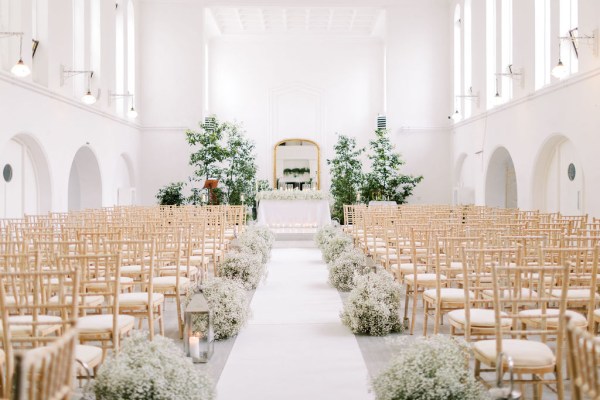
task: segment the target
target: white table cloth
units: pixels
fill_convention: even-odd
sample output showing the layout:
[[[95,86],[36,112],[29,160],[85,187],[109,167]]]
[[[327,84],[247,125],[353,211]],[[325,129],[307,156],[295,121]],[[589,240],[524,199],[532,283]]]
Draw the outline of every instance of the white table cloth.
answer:
[[[331,218],[329,204],[328,200],[261,200],[258,207],[257,224],[273,227],[319,227],[331,223]]]
[[[380,201],[372,200],[369,202],[369,206],[395,206],[398,204],[394,201]]]

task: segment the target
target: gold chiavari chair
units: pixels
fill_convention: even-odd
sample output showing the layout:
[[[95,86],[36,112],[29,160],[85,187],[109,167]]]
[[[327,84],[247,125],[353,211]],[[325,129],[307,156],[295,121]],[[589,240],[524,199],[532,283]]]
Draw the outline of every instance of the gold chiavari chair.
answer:
[[[600,400],[600,378],[599,374],[600,364],[600,339],[579,326],[568,317],[567,325],[568,361],[570,374],[571,388],[571,398],[574,400],[583,400],[587,399],[596,400]]]

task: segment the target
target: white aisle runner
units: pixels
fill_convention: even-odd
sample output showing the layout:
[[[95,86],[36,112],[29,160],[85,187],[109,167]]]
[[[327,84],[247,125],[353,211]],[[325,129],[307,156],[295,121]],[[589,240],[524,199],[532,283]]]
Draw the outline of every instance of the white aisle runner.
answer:
[[[354,335],[340,323],[339,315],[342,305],[339,295],[327,282],[327,268],[321,257],[320,251],[313,248],[274,248],[269,266],[268,280],[260,285],[251,302],[252,317],[249,323],[238,336],[217,386],[218,400],[289,400],[300,399],[355,400],[372,399],[373,395],[368,392],[368,372]]]

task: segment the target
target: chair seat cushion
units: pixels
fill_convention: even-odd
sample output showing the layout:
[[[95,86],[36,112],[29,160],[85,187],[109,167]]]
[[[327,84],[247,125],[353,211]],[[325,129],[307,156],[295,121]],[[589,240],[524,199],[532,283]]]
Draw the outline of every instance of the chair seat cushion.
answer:
[[[11,336],[31,336],[33,333],[33,327],[31,324],[33,321],[33,316],[29,315],[20,315],[16,316],[8,316],[8,323],[10,327]],[[46,335],[59,330],[62,326],[62,320],[60,316],[38,315],[37,320],[38,335]],[[0,325],[0,337],[2,337],[3,328]]]
[[[142,272],[142,265],[126,265],[121,267],[121,274],[138,274]],[[143,269],[148,271],[149,267],[149,266],[144,264]]]
[[[514,365],[516,369],[523,368],[552,368],[555,364],[556,360],[553,351],[544,343],[532,340],[510,339],[502,339],[502,351],[513,359]],[[476,357],[485,360],[488,365],[494,366],[497,358],[496,349],[496,340],[482,340],[474,343],[473,347]]]
[[[157,289],[174,288],[176,284],[176,276],[163,276],[154,278],[153,281],[154,287]],[[185,277],[179,276],[179,283],[180,287],[185,287],[189,283],[189,279]]]
[[[470,322],[472,327],[492,328],[496,325],[494,309],[472,309],[470,311]],[[460,325],[466,325],[466,313],[464,309],[454,310],[448,313],[448,318],[452,321]],[[512,319],[506,318],[501,319],[501,325],[504,327],[512,327]],[[502,312],[500,316],[506,316],[506,312]]]
[[[567,289],[567,300],[589,300],[591,295],[591,289],[581,288],[583,289]],[[561,297],[562,289],[554,289],[551,293],[551,297],[557,297],[557,298]],[[599,296],[596,292],[595,297],[596,301],[600,300]]]
[[[392,270],[398,270],[406,274],[414,274],[414,264],[412,263],[401,263],[398,269],[398,264],[393,264],[391,267]],[[422,273],[426,270],[425,266],[421,265],[417,265],[417,273]]]
[[[78,321],[78,328],[81,334],[108,333],[113,331],[113,314],[104,314],[102,315],[91,315],[80,317]],[[130,327],[133,328],[135,320],[134,316],[124,315],[118,315],[117,322],[117,330],[123,330]]]
[[[160,272],[160,276],[170,276],[175,275],[176,270],[177,270],[176,266],[164,266],[166,267],[161,267]],[[184,265],[180,265],[178,271],[179,269],[179,273],[183,275],[187,274],[188,268],[188,266]],[[192,275],[196,275],[198,272],[198,268],[195,266],[189,266],[189,274]]]
[[[21,305],[29,304],[33,304],[34,300],[34,296],[32,295],[28,295],[26,296],[22,295],[18,295],[16,299],[14,295],[8,295],[6,296],[5,297],[5,305],[8,306],[13,306],[17,304],[17,298],[18,300],[18,304]]]
[[[529,298],[537,298],[537,293],[531,289],[523,288],[521,290],[521,297],[524,301]],[[514,298],[519,296],[515,296],[513,290],[505,289],[501,294],[501,298]],[[489,298],[493,298],[494,294],[494,290],[491,289],[483,291],[483,296]]]
[[[124,293],[119,295],[119,304],[124,307],[131,306],[144,306],[148,305],[148,293],[144,292],[137,292],[133,293]],[[164,302],[164,295],[161,293],[152,293],[152,303],[155,304]]]
[[[465,292],[463,289],[451,288],[441,288],[440,293],[442,302],[453,302],[464,303],[465,297]],[[437,298],[437,289],[431,289],[423,292],[423,297],[435,301]],[[470,298],[474,298],[474,294],[470,291],[469,294]]]
[[[421,274],[417,274],[417,283],[426,282],[435,282],[436,280],[436,274],[434,273],[419,273]],[[415,278],[415,274],[408,274],[410,275],[405,275],[404,279],[408,282],[414,282]],[[440,275],[440,280],[446,280],[446,276]]]
[[[104,297],[101,295],[79,295],[79,304],[82,304],[88,306],[101,305],[104,301]],[[49,301],[50,304],[58,304],[60,299],[57,295],[50,298]],[[68,304],[72,302],[72,296],[65,296],[63,300]]]
[[[189,262],[192,263],[197,263],[206,264],[210,262],[211,260],[211,258],[207,256],[197,255],[193,255],[189,257]]]
[[[98,347],[89,345],[75,345],[75,359],[83,363],[89,368],[93,368],[97,366],[101,363],[103,355],[102,349]],[[82,367],[78,364],[77,370],[79,375],[86,375],[80,368]]]
[[[519,316],[524,317],[522,321],[540,325],[541,325],[543,320],[538,316],[542,315],[542,309],[532,309],[530,310],[524,310],[519,312]],[[587,321],[586,317],[579,313],[575,311],[569,310],[565,310],[565,316],[570,316],[574,324],[580,327],[584,327],[587,326]],[[548,328],[557,328],[559,320],[558,318],[545,318]],[[561,310],[555,309],[546,309],[546,315],[550,316],[554,315],[558,316]]]
[[[106,289],[108,285],[104,277],[99,277],[93,281],[86,284],[86,288],[93,290],[97,290],[101,291]],[[127,277],[120,277],[119,281],[121,285],[126,285],[128,286],[134,284],[134,282],[133,278]],[[109,282],[111,282],[110,279]]]

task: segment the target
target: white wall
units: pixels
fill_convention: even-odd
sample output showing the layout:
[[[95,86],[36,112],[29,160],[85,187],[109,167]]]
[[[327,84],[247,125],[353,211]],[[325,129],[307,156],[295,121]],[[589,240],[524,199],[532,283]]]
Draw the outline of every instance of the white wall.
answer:
[[[409,3],[405,2],[387,8],[386,59],[386,84],[388,127],[397,150],[401,152],[406,163],[402,171],[416,176],[423,175],[424,179],[417,187],[408,202],[413,203],[450,203],[452,190],[451,141],[448,116],[452,111],[450,76],[451,35],[450,10],[449,6],[443,2],[429,0]]]
[[[600,86],[600,58],[594,57],[588,46],[581,47],[580,72],[559,83],[554,77],[551,85],[535,92],[533,88],[533,53],[531,40],[514,40],[514,61],[524,63],[515,67],[524,67],[525,86],[520,90],[515,89],[515,97],[511,102],[487,112],[484,107],[476,111],[474,117],[456,124],[453,128],[453,166],[457,167],[463,154],[474,160],[471,172],[461,173],[462,177],[454,176],[454,185],[459,185],[459,178],[473,182],[476,204],[485,204],[485,173],[494,150],[501,146],[507,149],[513,160],[516,174],[518,195],[518,206],[523,209],[536,209],[554,211],[557,207],[556,202],[545,202],[544,198],[565,195],[559,188],[567,173],[566,167],[559,170],[553,175],[548,173],[548,168],[552,163],[549,157],[566,138],[572,145],[567,153],[577,160],[577,174],[583,181],[575,185],[583,191],[579,212],[571,203],[575,202],[571,196],[567,201],[572,205],[562,211],[568,213],[587,213],[600,218],[600,188],[595,184],[600,177],[600,162],[596,149],[600,143],[597,132],[600,128],[600,116],[597,99]],[[597,2],[590,0],[580,0],[579,14],[580,20],[579,28],[582,33],[589,33],[598,27],[600,12]],[[514,15],[521,13],[515,20],[515,29],[521,36],[533,35],[533,27],[527,28],[522,24],[533,24],[533,10],[523,2],[514,1]],[[485,77],[485,57],[474,51],[474,87],[481,88]],[[482,20],[485,11],[484,7],[474,7],[473,20]],[[474,40],[483,35],[482,26],[474,27]],[[570,193],[576,189],[564,184]],[[560,181],[558,174],[564,175]],[[558,60],[554,56],[553,64]],[[521,83],[515,82],[515,88]]]
[[[242,121],[249,137],[255,141],[258,155],[259,178],[273,180],[273,147],[280,140],[290,138],[303,138],[315,141],[321,148],[321,188],[327,189],[330,182],[326,159],[333,157],[333,145],[336,140],[335,133],[357,137],[359,146],[367,145],[367,137],[376,129],[376,117],[383,109],[383,44],[378,39],[284,38],[261,37],[252,39],[217,38],[211,41],[209,47],[209,111],[218,115],[221,119]]]

